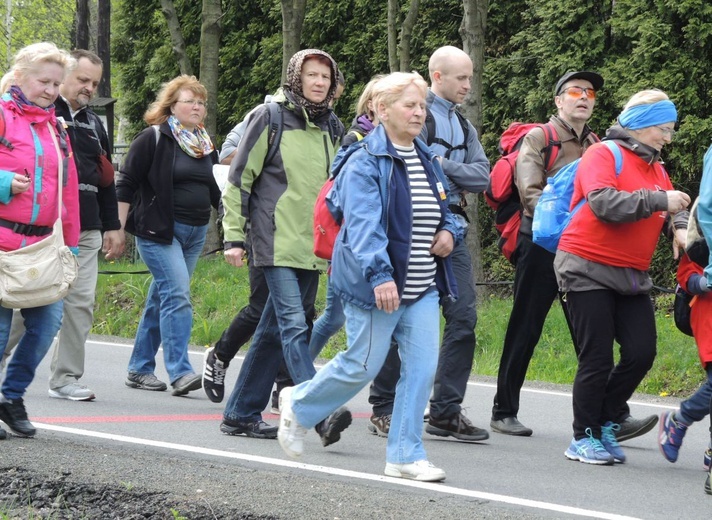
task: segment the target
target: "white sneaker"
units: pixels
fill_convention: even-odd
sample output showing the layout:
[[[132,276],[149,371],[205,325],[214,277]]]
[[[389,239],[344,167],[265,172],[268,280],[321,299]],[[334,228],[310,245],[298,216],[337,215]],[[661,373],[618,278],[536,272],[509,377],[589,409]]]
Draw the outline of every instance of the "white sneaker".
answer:
[[[50,398],[66,399],[74,401],[89,401],[95,399],[95,393],[87,387],[76,382],[68,384],[56,389],[49,389],[48,394]]]
[[[445,472],[441,469],[436,467],[431,463],[426,460],[420,460],[412,463],[398,464],[387,463],[384,472],[386,476],[398,478],[412,479],[418,481],[429,482],[433,482],[445,480],[446,476]]]
[[[292,409],[292,393],[293,387],[286,387],[279,393],[279,402],[280,416],[278,434],[278,441],[284,452],[289,456],[293,458],[300,458],[303,452],[303,440],[308,430],[299,424]]]

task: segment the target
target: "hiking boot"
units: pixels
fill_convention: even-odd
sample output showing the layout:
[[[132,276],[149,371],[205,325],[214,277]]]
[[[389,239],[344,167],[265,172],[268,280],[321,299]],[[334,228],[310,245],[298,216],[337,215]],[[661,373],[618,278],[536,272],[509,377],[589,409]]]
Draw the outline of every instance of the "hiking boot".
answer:
[[[512,416],[497,420],[493,419],[491,420],[490,425],[491,429],[496,432],[508,435],[517,436],[531,436],[533,433],[532,429],[525,426],[518,420],[516,416]]]
[[[616,432],[616,439],[619,443],[642,435],[652,430],[658,421],[658,415],[652,415],[641,419],[636,419],[631,416],[628,417],[619,423],[620,430]]]
[[[94,392],[87,387],[76,382],[74,382],[55,389],[49,389],[48,394],[50,398],[66,399],[74,401],[90,401],[96,398]]]
[[[658,441],[659,448],[665,459],[672,463],[676,462],[688,426],[677,420],[676,422],[674,411],[668,411],[663,413],[660,417]]]
[[[202,385],[206,394],[211,402],[218,403],[222,402],[224,395],[224,382],[226,371],[229,365],[229,362],[224,362],[218,359],[215,353],[215,347],[211,347],[205,351],[202,378]]]
[[[342,406],[334,412],[326,419],[317,425],[315,428],[321,439],[322,445],[326,447],[339,441],[340,439],[340,433],[350,426],[352,419],[352,415],[346,406]]]
[[[589,436],[579,440],[572,439],[570,446],[565,452],[565,456],[571,460],[576,460],[584,463],[598,465],[614,465],[614,457],[604,447],[600,440],[593,437],[591,429],[587,428],[585,433]]]
[[[712,447],[708,447],[705,452],[703,458],[703,467],[705,471],[709,471],[712,466]]]
[[[385,476],[408,479],[425,482],[433,482],[445,480],[446,476],[445,472],[441,469],[436,467],[431,463],[426,460],[421,460],[412,463],[400,464],[387,463],[384,472]]]
[[[308,430],[299,424],[295,415],[292,409],[292,395],[293,387],[286,387],[280,392],[279,399],[280,419],[277,437],[280,445],[285,453],[292,458],[300,458],[303,452],[303,440]]]
[[[32,438],[35,434],[37,429],[29,422],[22,397],[14,400],[10,400],[0,403],[0,419],[8,426],[12,433],[18,436]]]
[[[613,456],[615,462],[620,463],[624,463],[626,459],[625,454],[617,441],[615,433],[620,430],[620,425],[609,421],[601,428],[601,442],[608,453]]]
[[[152,373],[142,374],[129,372],[125,383],[127,387],[155,391],[165,391],[167,388],[167,384],[161,381]]]
[[[199,375],[194,373],[192,374],[188,374],[181,377],[172,384],[173,389],[172,394],[174,396],[181,396],[186,395],[190,392],[202,388],[202,377]]]
[[[268,424],[261,420],[250,422],[233,421],[233,420],[224,419],[220,426],[220,431],[227,435],[235,436],[245,434],[247,437],[265,439],[275,439],[277,436],[277,427]]]
[[[375,415],[375,414],[370,417],[370,424],[367,425],[369,432],[380,437],[387,437],[390,429],[391,418],[391,414],[385,415]]]
[[[440,436],[444,437],[451,436],[459,440],[468,441],[482,441],[489,438],[489,433],[485,430],[474,426],[466,416],[461,412],[448,418],[436,419],[431,416],[426,427],[426,432],[432,435]]]
[[[279,394],[280,393],[275,390],[273,390],[271,400],[271,405],[270,412],[274,414],[278,415],[280,414],[279,405]]]

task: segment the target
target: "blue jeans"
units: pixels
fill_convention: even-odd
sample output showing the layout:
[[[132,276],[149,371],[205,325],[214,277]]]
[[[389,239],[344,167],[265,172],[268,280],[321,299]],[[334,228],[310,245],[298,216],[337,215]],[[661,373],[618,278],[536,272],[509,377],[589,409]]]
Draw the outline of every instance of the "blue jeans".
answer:
[[[61,299],[60,301],[46,306],[24,309],[20,311],[24,320],[25,331],[20,340],[7,366],[6,376],[2,384],[2,395],[6,398],[12,400],[22,398],[27,388],[34,379],[36,369],[48,351],[61,326],[63,311],[63,303]],[[0,358],[4,351],[8,341],[12,320],[13,310],[0,307]]]
[[[332,336],[338,332],[345,322],[345,317],[342,303],[339,297],[335,293],[332,284],[327,281],[326,305],[324,311],[314,324],[309,345],[309,353],[312,360],[316,359],[326,344]]]
[[[188,345],[192,328],[193,313],[190,298],[190,279],[204,246],[208,225],[194,226],[174,222],[174,237],[171,244],[163,244],[136,236],[136,245],[141,257],[153,276],[142,317],[139,324],[128,368],[129,373],[146,374],[154,373],[156,365],[155,357],[162,342],[165,364],[171,383],[186,375],[194,373],[188,357]]]
[[[264,267],[263,272],[269,288],[270,295],[242,366],[235,386],[226,404],[224,418],[231,421],[252,422],[261,419],[261,413],[267,405],[271,394],[271,390],[281,362],[283,358],[292,378],[297,383],[311,379],[315,373],[314,365],[309,355],[309,329],[307,321],[307,310],[313,307],[319,280],[319,271],[306,270],[283,267]]]
[[[427,459],[422,441],[423,415],[432,387],[438,356],[439,328],[438,297],[436,291],[431,291],[415,302],[408,305],[401,305],[398,310],[390,314],[377,309],[365,310],[347,302],[343,303],[346,317],[347,350],[340,352],[311,380],[297,385],[293,391],[293,410],[301,426],[311,428],[353,397],[379,373],[388,353],[392,337],[397,341],[401,360],[401,366],[387,446],[387,462],[401,464]]]
[[[682,402],[680,406],[680,410],[678,416],[684,423],[689,424],[700,421],[706,417],[710,412],[710,404],[712,397],[712,363],[708,363],[706,369],[707,379],[697,391],[690,397]]]

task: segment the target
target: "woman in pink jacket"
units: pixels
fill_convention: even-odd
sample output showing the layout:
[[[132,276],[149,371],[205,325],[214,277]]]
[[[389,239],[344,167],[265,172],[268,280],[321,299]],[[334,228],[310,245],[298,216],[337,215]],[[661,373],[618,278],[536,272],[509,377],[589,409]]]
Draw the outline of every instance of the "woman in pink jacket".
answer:
[[[54,102],[59,93],[59,88],[74,60],[67,52],[47,42],[29,45],[18,52],[11,69],[2,79],[0,105],[4,127],[0,140],[0,251],[13,251],[37,242],[49,235],[58,216],[58,198],[60,162],[63,166],[62,193],[62,218],[65,243],[76,253],[80,227],[79,219],[77,174],[66,132],[55,116]],[[62,300],[49,305],[21,310],[26,330],[8,364],[6,375],[0,390],[0,418],[15,435],[26,437],[34,437],[35,429],[28,419],[22,397],[34,377],[36,368],[47,352],[61,325]],[[12,318],[12,309],[0,307],[0,355],[7,345]],[[0,428],[0,439],[6,438],[6,432]]]

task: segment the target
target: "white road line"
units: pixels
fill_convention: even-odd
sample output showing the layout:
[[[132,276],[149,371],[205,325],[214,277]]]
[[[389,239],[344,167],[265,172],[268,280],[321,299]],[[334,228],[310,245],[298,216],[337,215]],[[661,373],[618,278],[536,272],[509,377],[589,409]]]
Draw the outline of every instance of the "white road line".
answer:
[[[300,469],[308,471],[369,481],[386,482],[390,484],[417,488],[444,494],[455,495],[537,509],[580,516],[610,520],[637,520],[633,517],[585,509],[509,496],[457,488],[435,483],[424,483],[359,472],[272,458],[218,450],[213,449],[98,432],[46,424],[33,423],[37,428],[70,434],[103,439],[119,442],[213,456],[288,468]]]

